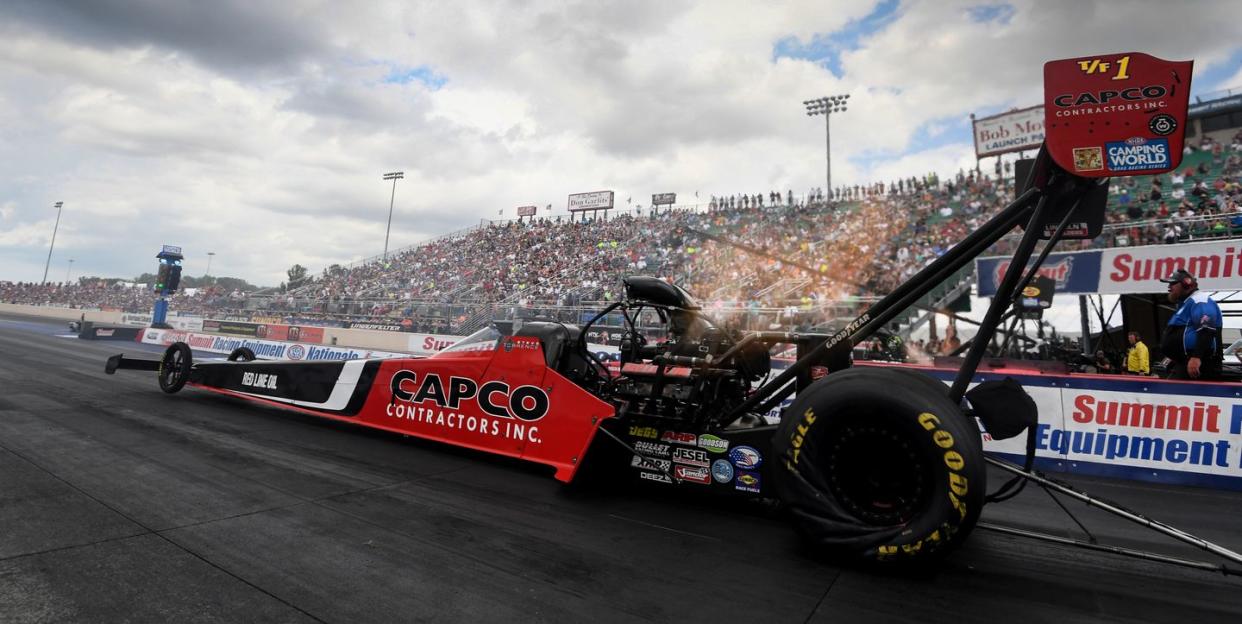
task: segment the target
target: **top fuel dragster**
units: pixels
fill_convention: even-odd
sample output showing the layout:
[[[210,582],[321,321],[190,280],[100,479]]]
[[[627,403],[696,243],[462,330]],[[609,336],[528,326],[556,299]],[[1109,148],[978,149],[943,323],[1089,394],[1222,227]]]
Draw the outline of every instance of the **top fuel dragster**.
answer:
[[[715,324],[686,290],[659,279],[639,275],[625,279],[624,296],[582,327],[551,321],[528,321],[509,331],[487,328],[432,357],[322,362],[257,361],[242,348],[226,362],[194,363],[188,345],[174,342],[158,361],[112,356],[106,369],[155,370],[162,390],[175,393],[187,385],[244,399],[548,465],[562,482],[574,481],[588,455],[603,445],[624,449],[622,464],[610,468],[648,481],[739,496],[779,499],[808,543],[827,554],[884,563],[921,562],[941,558],[972,531],[985,504],[1010,498],[1028,481],[1100,507],[1240,564],[1242,556],[1147,518],[1097,500],[1032,470],[1033,445],[1029,443],[1025,467],[984,455],[979,421],[995,439],[1032,433],[1036,420],[1034,402],[1014,384],[994,382],[966,390],[1002,315],[1061,238],[1092,238],[1100,233],[1110,176],[1156,173],[1174,168],[1180,158],[1191,66],[1133,53],[1124,55],[1129,73],[1121,82],[1084,71],[1093,59],[1058,60],[1045,65],[1047,139],[1015,201],[835,334],[733,331]],[[883,328],[900,313],[1020,224],[1025,231],[951,388],[905,368],[851,367],[851,349]],[[620,369],[611,370],[586,347],[589,328],[608,314],[620,314],[627,329],[620,345]],[[667,341],[649,344],[636,323],[641,314],[654,315],[667,327]],[[774,345],[793,345],[799,358],[773,377],[769,353]],[[1114,552],[1225,572],[1233,568],[1090,544]],[[1116,144],[1145,148],[1145,168],[1127,168],[1133,158],[1112,156]],[[994,493],[986,494],[988,464],[1017,476]],[[796,393],[776,425],[761,417]],[[1038,241],[1048,241],[1031,262]]]

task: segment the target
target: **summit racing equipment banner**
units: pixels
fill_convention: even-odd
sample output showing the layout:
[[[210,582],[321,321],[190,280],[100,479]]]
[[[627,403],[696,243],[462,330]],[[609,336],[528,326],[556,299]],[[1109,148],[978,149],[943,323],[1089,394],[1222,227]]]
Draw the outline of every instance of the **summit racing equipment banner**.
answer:
[[[304,361],[391,358],[410,358],[411,354],[342,347],[332,347],[302,343],[229,337],[174,330],[145,329],[138,339],[142,343],[167,346],[175,342],[184,342],[195,350],[227,354],[240,347],[250,348],[259,359]]]
[[[977,158],[1038,148],[1044,142],[1045,136],[1044,126],[1045,122],[1044,107],[1041,105],[975,120],[973,122],[974,141]]]
[[[1130,52],[1047,62],[1044,67],[1046,144],[1053,159],[1062,169],[1083,177],[1103,177],[1158,174],[1174,169],[1181,162],[1193,61],[1171,62],[1140,53]]]
[[[1201,290],[1210,291],[1225,291],[1242,290],[1242,242],[1235,239],[1171,245],[1154,245],[1138,247],[1121,247],[1075,252],[1051,253],[1038,273],[1056,280],[1056,294],[1134,294],[1167,292],[1167,285],[1158,281],[1180,268],[1187,270],[1198,278]],[[995,295],[1000,280],[1009,263],[1009,258],[993,258],[976,259],[976,271],[979,296],[988,297]]]
[[[1233,384],[1165,381],[1151,378],[1087,375],[1065,375],[977,374],[973,383],[1013,377],[1036,402],[1040,416],[1036,432],[1036,466],[1042,469],[1164,483],[1242,490],[1242,403]],[[998,441],[984,433],[984,450],[1016,456],[1025,454],[1025,436]],[[927,373],[951,385],[955,371],[923,369]]]
[[[1201,289],[1207,291],[1242,290],[1242,242],[1235,239],[1173,245],[1158,245],[1130,248],[1110,248],[1102,251],[1103,269],[1099,282],[1099,292],[1109,294],[1158,293],[1167,291],[1168,285],[1158,281],[1179,269],[1185,269],[1197,277]]]
[[[1056,281],[1055,294],[1094,294],[1098,292],[1100,279],[1101,253],[1098,249],[1090,251],[1051,253],[1040,267],[1038,274]],[[995,295],[999,284],[1010,263],[1010,257],[976,258],[976,272],[979,297],[990,297]]]

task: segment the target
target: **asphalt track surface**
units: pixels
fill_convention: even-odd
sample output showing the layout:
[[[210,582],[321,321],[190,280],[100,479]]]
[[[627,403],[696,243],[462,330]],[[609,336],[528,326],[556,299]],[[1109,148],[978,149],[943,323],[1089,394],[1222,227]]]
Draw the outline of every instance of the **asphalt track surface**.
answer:
[[[61,337],[64,325],[0,318],[0,622],[383,622],[983,622],[1242,622],[1242,579],[978,531],[934,573],[896,576],[809,558],[779,514],[754,506],[690,499],[655,485],[606,492],[568,492],[541,468],[191,390],[173,396],[160,393],[151,372],[102,373],[106,355],[153,350],[133,343],[83,341]],[[1242,493],[1075,478],[1073,483],[1235,550],[1242,550]],[[1044,492],[1032,487],[1012,502],[986,507],[983,520],[1067,535],[1081,534]],[[1209,556],[1076,503],[1066,503],[1101,541],[1204,559]]]

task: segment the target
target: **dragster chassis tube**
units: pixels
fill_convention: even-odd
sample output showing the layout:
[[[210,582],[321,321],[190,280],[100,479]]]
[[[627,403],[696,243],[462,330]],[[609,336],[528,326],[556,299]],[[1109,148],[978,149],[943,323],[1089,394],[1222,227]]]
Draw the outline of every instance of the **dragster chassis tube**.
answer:
[[[984,459],[991,465],[1037,483],[1042,486],[1056,491],[1140,525],[1242,565],[1242,555],[1176,528],[1133,512],[1114,504],[1098,499],[1034,472],[1028,472],[1008,462],[989,456]],[[1227,573],[1232,572],[1222,567],[1213,569]]]

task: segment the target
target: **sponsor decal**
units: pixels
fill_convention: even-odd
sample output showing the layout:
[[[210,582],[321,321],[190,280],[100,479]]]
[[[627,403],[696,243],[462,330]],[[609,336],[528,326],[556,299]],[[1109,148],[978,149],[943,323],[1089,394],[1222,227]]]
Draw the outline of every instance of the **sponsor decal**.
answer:
[[[786,466],[791,472],[795,472],[800,456],[800,452],[801,448],[805,442],[806,437],[817,418],[812,408],[808,408],[804,413],[801,421],[794,431],[791,437],[791,445],[792,453],[787,453]]]
[[[694,466],[709,467],[710,461],[707,452],[701,449],[678,447],[673,449],[673,461],[682,464],[686,464]]]
[[[289,360],[300,360],[304,358],[306,354],[306,350],[304,346],[300,344],[294,344],[289,346],[287,353]]]
[[[111,337],[115,333],[113,329],[96,329],[94,334],[98,337]]]
[[[1071,280],[1075,257],[1071,255],[1067,255],[1055,263],[1043,263],[1037,272],[1038,276],[1051,278],[1055,281],[1058,289],[1063,287]],[[1008,269],[1011,263],[1008,259],[997,263],[992,273],[992,284],[997,285],[1002,282],[1004,274]],[[990,292],[995,293],[995,286]]]
[[[672,461],[665,459],[653,458],[640,455],[633,455],[631,462],[631,466],[637,468],[649,470],[656,470],[664,472],[668,472],[672,467]]]
[[[660,438],[661,442],[666,442],[689,445],[693,446],[697,444],[697,436],[692,433],[669,431],[665,431]]]
[[[640,440],[634,443],[634,449],[643,455],[659,457],[670,457],[671,449],[670,445]]]
[[[368,322],[352,322],[348,324],[348,328],[352,329],[356,329],[376,331],[398,332],[407,331],[402,325],[396,324],[388,324]]]
[[[678,464],[674,468],[674,476],[677,480],[700,484],[709,484],[711,481],[708,468],[704,466],[687,466]]]
[[[393,375],[388,386],[393,398],[386,408],[386,414],[391,417],[411,420],[434,426],[461,430],[541,444],[539,429],[534,423],[546,416],[551,402],[543,389],[532,385],[524,385],[514,388],[504,382],[496,380],[479,383],[468,377],[449,376],[446,380],[436,373],[426,373],[421,377],[415,372],[403,369]],[[485,415],[462,414],[457,411],[466,400],[473,400]]]
[[[274,374],[250,372],[243,372],[241,384],[247,386],[254,388],[273,390],[277,389],[277,382],[278,376]]]
[[[729,441],[711,434],[703,434],[698,436],[697,446],[713,453],[723,453],[729,448]]]
[[[672,484],[672,480],[669,475],[662,473],[644,471],[640,471],[638,474],[640,479],[662,483]]]
[[[1176,119],[1170,115],[1166,114],[1159,114],[1152,117],[1148,125],[1149,129],[1155,134],[1162,136],[1166,136],[1171,134],[1176,131],[1178,127],[1178,123]]]
[[[753,493],[760,493],[760,476],[758,473],[738,470],[734,486],[735,490]]]
[[[1134,137],[1120,142],[1109,142],[1105,144],[1107,157],[1109,171],[1142,171],[1156,169],[1163,169],[1169,167],[1171,162],[1168,143],[1167,139],[1147,139],[1140,137]]]
[[[1074,111],[1073,114],[1092,114],[1122,110],[1142,110],[1143,105],[1127,105],[1126,102],[1140,102],[1162,98],[1169,92],[1163,85],[1149,85],[1141,87],[1133,87],[1116,90],[1103,90],[1073,94],[1062,94],[1053,98],[1053,103],[1059,108],[1071,108],[1081,106],[1094,106],[1090,108]],[[1145,108],[1158,108],[1161,104],[1153,102],[1148,104]],[[1100,108],[1100,106],[1109,104],[1115,100],[1121,100],[1111,106]]]
[[[633,437],[639,437],[653,439],[655,439],[660,436],[658,430],[652,427],[640,426],[629,426],[629,435]]]
[[[1082,148],[1073,148],[1073,155],[1074,167],[1076,171],[1089,171],[1102,170],[1104,167],[1101,148],[1097,147],[1086,147]]]
[[[735,471],[732,465],[724,459],[717,459],[712,463],[711,470],[712,478],[719,483],[727,483],[733,480]]]
[[[751,446],[737,446],[729,452],[729,458],[740,470],[757,470],[762,464],[762,458],[759,452]]]

